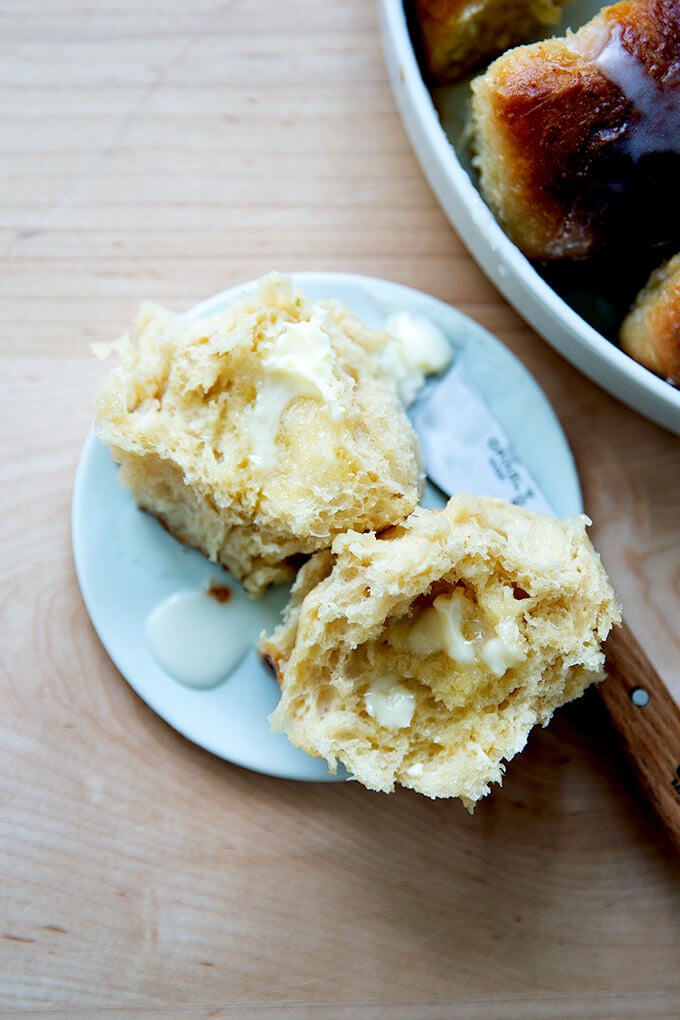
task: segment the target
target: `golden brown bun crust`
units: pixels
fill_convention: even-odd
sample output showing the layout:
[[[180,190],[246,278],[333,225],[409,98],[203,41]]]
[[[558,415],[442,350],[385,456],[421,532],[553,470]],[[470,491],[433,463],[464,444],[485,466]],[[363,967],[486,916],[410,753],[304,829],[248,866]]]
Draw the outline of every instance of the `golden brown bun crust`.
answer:
[[[620,615],[610,583],[585,533],[586,517],[559,520],[530,512],[505,502],[459,494],[441,511],[417,509],[405,523],[378,535],[349,533],[337,538],[332,549],[315,555],[300,571],[281,625],[258,645],[261,654],[274,666],[282,689],[280,701],[271,718],[272,728],[285,731],[294,745],[327,760],[332,770],[340,760],[355,778],[371,789],[389,791],[398,783],[431,797],[460,797],[468,807],[489,792],[489,783],[501,781],[505,762],[522,749],[534,724],[546,725],[556,707],[580,695],[586,686],[603,678],[602,642]]]
[[[650,245],[668,241],[680,225],[676,199],[680,165],[680,89],[676,88],[680,62],[680,4],[675,0],[625,0],[605,9],[575,34],[512,50],[500,57],[473,84],[473,131],[482,193],[509,236],[528,257],[539,260],[586,257],[605,247],[638,241]]]
[[[425,60],[429,72],[436,81],[445,84],[456,82],[479,66],[483,62],[513,46],[536,38],[558,22],[563,8],[571,0],[416,0],[415,7]]]
[[[620,337],[622,347],[631,356],[653,372],[680,387],[680,253],[653,272],[647,284],[639,294],[634,305],[622,325]]]

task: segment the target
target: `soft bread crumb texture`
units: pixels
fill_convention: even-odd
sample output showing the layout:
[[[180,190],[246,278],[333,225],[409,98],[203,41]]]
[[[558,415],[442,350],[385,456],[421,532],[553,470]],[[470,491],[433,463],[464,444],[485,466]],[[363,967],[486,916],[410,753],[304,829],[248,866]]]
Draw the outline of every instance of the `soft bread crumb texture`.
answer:
[[[416,0],[416,13],[426,65],[433,78],[443,84],[450,84],[459,80],[486,60],[517,44],[527,42],[543,34],[556,25],[568,0]]]
[[[562,520],[540,515],[500,500],[455,495],[442,512],[418,508],[405,523],[381,533],[339,535],[331,549],[315,555],[300,571],[281,625],[258,645],[261,655],[274,666],[281,688],[280,702],[269,720],[275,731],[285,731],[293,744],[327,761],[333,771],[341,761],[354,778],[372,790],[391,792],[397,783],[432,798],[457,797],[470,809],[502,779],[506,762],[522,749],[534,724],[546,725],[557,707],[581,695],[587,687],[605,677],[602,643],[621,615],[611,585],[586,533],[585,515]]]
[[[620,333],[621,346],[631,356],[648,369],[675,385],[680,387],[680,254],[677,254],[652,273],[647,283],[638,295],[634,304],[622,325]]]
[[[271,584],[293,580],[300,558],[328,547],[340,532],[379,530],[407,517],[419,501],[423,485],[416,440],[392,381],[380,366],[379,356],[391,339],[387,333],[371,330],[338,301],[311,302],[295,289],[289,276],[270,274],[253,295],[242,298],[216,317],[188,319],[153,305],[143,306],[132,332],[99,353],[116,355],[119,362],[103,382],[97,405],[97,432],[120,465],[120,477],[140,507],[156,516],[174,536],[228,569],[254,597]]]

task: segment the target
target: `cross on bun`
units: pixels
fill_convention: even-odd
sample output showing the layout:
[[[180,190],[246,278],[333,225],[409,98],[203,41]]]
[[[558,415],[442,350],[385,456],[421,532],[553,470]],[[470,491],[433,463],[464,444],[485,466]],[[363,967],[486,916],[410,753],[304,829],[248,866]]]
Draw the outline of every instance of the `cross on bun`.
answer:
[[[677,201],[677,183],[680,178],[680,4],[675,0],[626,0],[605,8],[576,33],[509,50],[472,82],[472,134],[481,192],[507,234],[529,258],[543,262],[562,258],[581,259],[605,251],[634,253],[680,240],[680,205]]]

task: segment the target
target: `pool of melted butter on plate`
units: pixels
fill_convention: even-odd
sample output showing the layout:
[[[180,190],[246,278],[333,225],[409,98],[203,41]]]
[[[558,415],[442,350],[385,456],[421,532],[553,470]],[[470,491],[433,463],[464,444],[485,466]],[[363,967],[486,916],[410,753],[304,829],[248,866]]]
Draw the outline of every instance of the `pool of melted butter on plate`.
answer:
[[[145,637],[154,660],[169,677],[186,686],[198,689],[209,689],[225,681],[257,641],[262,630],[269,630],[277,623],[288,594],[286,587],[275,588],[256,601],[251,599],[235,584],[229,586],[219,582],[204,588],[186,588],[178,590],[162,600],[149,613],[145,625]]]

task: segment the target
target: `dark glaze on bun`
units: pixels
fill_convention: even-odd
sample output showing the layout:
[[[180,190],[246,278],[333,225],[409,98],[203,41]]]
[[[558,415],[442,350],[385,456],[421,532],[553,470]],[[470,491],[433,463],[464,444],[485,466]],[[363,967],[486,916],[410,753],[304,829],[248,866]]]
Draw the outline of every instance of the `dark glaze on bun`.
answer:
[[[511,50],[496,60],[483,75],[473,81],[473,135],[482,193],[508,235],[529,258],[540,260],[589,257],[606,250],[619,252],[680,241],[680,204],[676,199],[680,174],[680,0],[625,0],[604,9],[576,33]]]

